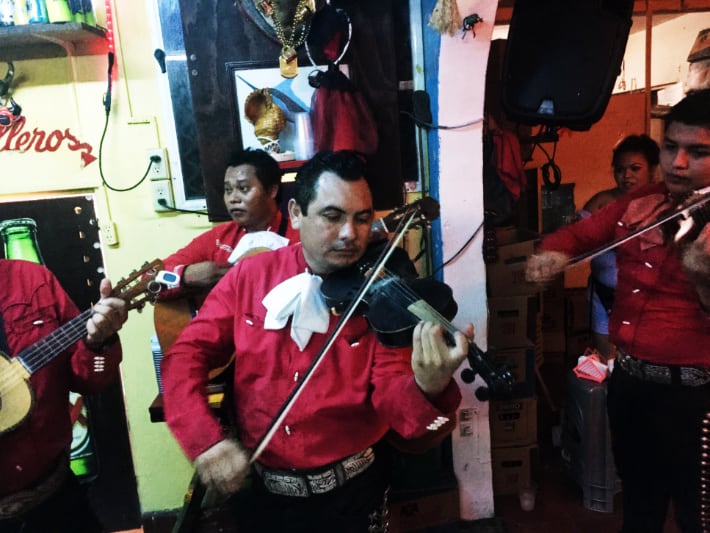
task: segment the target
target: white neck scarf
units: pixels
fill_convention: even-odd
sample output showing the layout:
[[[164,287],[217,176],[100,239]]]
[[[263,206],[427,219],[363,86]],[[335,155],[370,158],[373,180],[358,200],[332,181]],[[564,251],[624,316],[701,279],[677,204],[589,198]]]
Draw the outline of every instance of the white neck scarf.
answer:
[[[267,310],[264,326],[265,329],[283,329],[286,325],[288,320],[292,315],[291,336],[302,352],[305,348],[314,332],[321,333],[327,333],[330,320],[330,313],[325,303],[320,291],[322,280],[319,276],[304,272],[286,280],[277,285],[263,298],[262,303]]]

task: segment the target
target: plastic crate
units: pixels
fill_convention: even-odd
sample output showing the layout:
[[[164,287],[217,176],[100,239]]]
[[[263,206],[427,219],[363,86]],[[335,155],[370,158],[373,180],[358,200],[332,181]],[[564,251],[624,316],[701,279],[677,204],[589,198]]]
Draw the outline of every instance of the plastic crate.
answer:
[[[566,379],[567,395],[562,415],[561,432],[561,446],[562,470],[568,475],[581,487],[583,494],[583,503],[586,509],[603,512],[614,512],[614,496],[620,489],[620,483],[616,474],[611,448],[611,444],[606,406],[606,382],[598,383],[577,377],[571,370]]]

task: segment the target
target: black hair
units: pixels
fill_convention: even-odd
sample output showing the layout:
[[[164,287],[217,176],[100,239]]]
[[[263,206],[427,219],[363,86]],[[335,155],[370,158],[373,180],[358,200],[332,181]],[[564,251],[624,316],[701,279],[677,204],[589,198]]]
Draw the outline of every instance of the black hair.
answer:
[[[706,128],[710,128],[710,88],[691,91],[679,102],[673,106],[667,114],[662,118],[666,127],[671,123],[676,122],[691,126],[697,126]]]
[[[365,177],[365,167],[364,160],[360,154],[354,151],[347,150],[331,151],[326,150],[317,153],[301,167],[296,176],[296,186],[294,198],[304,215],[307,215],[307,208],[316,196],[316,189],[320,176],[325,172],[331,171],[345,181],[356,181]]]
[[[250,165],[254,167],[256,176],[261,183],[265,190],[269,190],[274,185],[278,187],[280,184],[282,173],[277,161],[265,150],[248,148],[244,150],[235,150],[229,155],[226,167],[236,167],[242,165]]]
[[[656,166],[660,163],[659,156],[660,150],[658,144],[650,137],[644,134],[632,135],[627,136],[621,140],[614,146],[612,154],[612,167],[616,164],[617,159],[623,154],[630,153],[638,153],[643,155],[650,167]]]

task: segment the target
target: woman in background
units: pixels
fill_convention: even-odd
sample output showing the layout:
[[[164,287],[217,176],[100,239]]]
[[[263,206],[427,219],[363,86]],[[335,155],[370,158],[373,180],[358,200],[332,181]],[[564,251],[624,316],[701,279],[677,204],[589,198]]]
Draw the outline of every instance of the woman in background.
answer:
[[[613,150],[612,161],[613,176],[616,183],[616,187],[598,192],[586,203],[579,214],[581,218],[585,218],[595,211],[604,207],[622,195],[654,180],[659,163],[659,148],[656,142],[645,134],[627,136],[617,143]],[[608,330],[609,314],[613,304],[617,273],[615,251],[609,251],[594,258],[591,262],[591,274],[588,285],[588,297],[590,301],[590,325],[593,347],[605,358],[613,357],[616,349],[609,342]]]

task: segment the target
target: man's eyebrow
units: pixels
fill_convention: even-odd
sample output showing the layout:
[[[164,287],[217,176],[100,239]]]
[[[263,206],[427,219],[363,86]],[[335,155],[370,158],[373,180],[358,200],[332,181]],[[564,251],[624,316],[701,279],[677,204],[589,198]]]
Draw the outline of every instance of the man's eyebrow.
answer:
[[[320,209],[318,213],[324,213],[330,211],[335,211],[344,215],[347,212],[343,208],[333,205],[328,205]],[[374,208],[368,208],[355,213],[355,216],[359,216],[363,214],[367,214],[369,215],[374,214]]]

